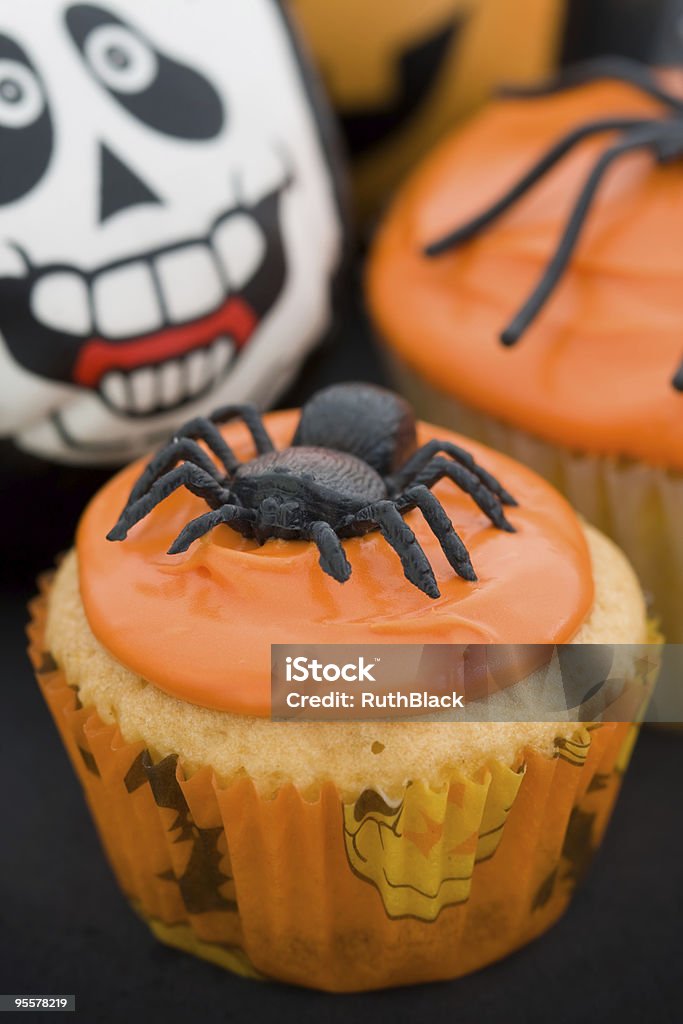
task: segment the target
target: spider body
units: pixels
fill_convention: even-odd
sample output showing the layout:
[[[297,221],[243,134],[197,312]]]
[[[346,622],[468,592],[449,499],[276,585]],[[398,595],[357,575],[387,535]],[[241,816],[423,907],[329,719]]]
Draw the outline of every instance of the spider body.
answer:
[[[311,541],[318,546],[320,568],[339,582],[345,582],[352,572],[340,540],[378,529],[400,558],[406,578],[431,598],[440,596],[433,570],[415,535],[402,516],[413,509],[419,509],[455,572],[465,580],[477,580],[467,549],[431,488],[441,479],[448,479],[469,494],[495,527],[513,532],[502,506],[516,504],[506,490],[463,449],[451,442],[434,440],[418,449],[414,416],[409,405],[397,395],[371,385],[343,383],[318,392],[304,407],[291,446],[277,451],[256,410],[250,406],[233,406],[217,411],[211,418],[191,420],[154,456],[138,480],[108,540],[123,540],[131,528],[181,485],[205,500],[211,510],[191,521],[175,540],[168,553],[183,552],[195,541],[222,523],[262,544],[272,538]],[[256,457],[241,463],[215,425],[238,417],[250,432],[257,451]]]
[[[294,539],[318,521],[326,522],[335,530],[341,529],[358,512],[370,502],[388,497],[386,486],[380,476],[371,466],[349,453],[318,447],[292,447],[280,451],[267,453],[239,467],[231,484],[231,490],[237,504],[254,511],[256,515],[252,529],[244,531],[262,541],[272,537]]]

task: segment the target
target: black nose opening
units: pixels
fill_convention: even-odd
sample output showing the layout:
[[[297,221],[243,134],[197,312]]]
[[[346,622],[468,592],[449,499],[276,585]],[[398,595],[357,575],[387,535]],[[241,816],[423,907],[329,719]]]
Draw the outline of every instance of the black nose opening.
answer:
[[[162,204],[161,198],[144,182],[116,155],[104,144],[100,144],[100,224],[117,213],[130,207],[145,204]]]

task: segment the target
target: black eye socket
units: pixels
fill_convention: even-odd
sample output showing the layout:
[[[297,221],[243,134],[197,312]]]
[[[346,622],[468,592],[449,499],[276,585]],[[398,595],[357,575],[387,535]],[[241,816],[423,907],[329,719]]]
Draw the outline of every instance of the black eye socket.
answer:
[[[43,176],[50,160],[53,142],[52,126],[43,85],[39,77],[22,48],[8,36],[0,33],[0,204],[6,204],[20,198],[31,190]]]
[[[220,96],[210,82],[199,72],[166,56],[153,46],[143,35],[103,8],[92,4],[73,4],[66,13],[67,27],[87,66],[100,83],[132,114],[150,127],[175,137],[192,140],[208,140],[219,134],[224,124],[224,111]]]

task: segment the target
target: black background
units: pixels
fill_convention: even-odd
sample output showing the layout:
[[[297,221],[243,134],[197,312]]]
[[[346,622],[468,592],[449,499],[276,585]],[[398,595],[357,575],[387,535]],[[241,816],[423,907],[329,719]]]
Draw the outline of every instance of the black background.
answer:
[[[24,650],[25,601],[32,594],[34,575],[49,562],[41,545],[31,543],[31,530],[18,542],[7,541],[8,562],[0,593],[0,633],[5,656],[2,677],[4,691],[2,729],[3,799],[0,814],[0,993],[75,993],[78,1019],[109,1024],[122,1021],[185,1022],[193,1016],[207,1024],[243,1020],[288,1022],[370,1020],[526,1024],[576,1024],[581,1021],[680,1023],[683,890],[683,819],[680,787],[683,776],[683,735],[648,730],[639,740],[617,809],[596,862],[565,917],[547,935],[501,963],[456,982],[360,995],[338,996],[244,980],[159,944],[130,910],[118,890],[101,850],[78,786],[36,684]],[[352,314],[336,345],[315,354],[287,403],[295,404],[320,385],[336,379],[384,379],[362,317]],[[81,474],[79,483],[38,503],[54,550],[68,547],[84,493],[98,484],[98,474]]]

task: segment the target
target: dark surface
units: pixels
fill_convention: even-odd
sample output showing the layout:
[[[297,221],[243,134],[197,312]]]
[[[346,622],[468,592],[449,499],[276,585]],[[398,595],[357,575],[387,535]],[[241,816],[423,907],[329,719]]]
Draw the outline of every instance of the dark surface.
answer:
[[[563,39],[563,59],[567,62],[610,53],[614,53],[653,63],[683,62],[683,34],[681,30],[682,0],[569,0]]]
[[[1,740],[5,773],[5,800],[0,847],[0,993],[76,993],[78,1019],[95,1022],[254,1021],[341,1022],[370,1020],[523,1024],[597,1022],[676,1024],[681,1020],[680,976],[683,900],[683,824],[680,789],[683,760],[683,735],[649,732],[640,739],[618,808],[596,862],[565,918],[542,939],[494,967],[454,983],[343,997],[242,980],[203,962],[158,945],[126,905],[105,862],[76,781],[33,678],[24,649],[25,601],[33,591],[33,575],[45,564],[44,551],[28,542],[20,550],[14,545],[0,584],[0,627],[2,631],[4,703]],[[298,402],[317,386],[335,379],[382,379],[378,362],[358,320],[335,347],[316,354],[288,402]],[[96,482],[84,478],[67,493],[57,492],[44,506],[54,549],[68,546],[80,496]]]

